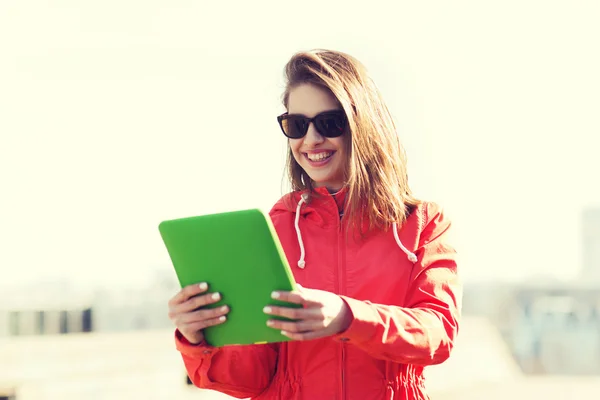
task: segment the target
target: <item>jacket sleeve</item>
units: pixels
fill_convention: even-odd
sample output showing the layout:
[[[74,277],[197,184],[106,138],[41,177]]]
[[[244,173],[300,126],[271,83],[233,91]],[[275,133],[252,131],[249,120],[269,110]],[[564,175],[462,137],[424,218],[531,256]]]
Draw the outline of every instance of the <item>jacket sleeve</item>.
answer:
[[[346,341],[355,345],[377,358],[404,364],[425,365],[440,364],[449,357],[457,333],[462,301],[462,287],[457,272],[456,252],[447,242],[450,223],[437,206],[428,204],[425,208],[425,223],[420,235],[416,252],[418,258],[413,268],[404,307],[376,304],[342,296],[352,313],[352,320],[347,330],[335,336],[336,339]]]
[[[268,388],[275,372],[278,355],[278,343],[273,344],[238,346],[229,346],[217,348],[204,343],[196,345],[190,344],[177,329],[175,335],[176,346],[182,356],[190,380],[199,388],[215,390],[237,398],[247,398],[257,396]]]

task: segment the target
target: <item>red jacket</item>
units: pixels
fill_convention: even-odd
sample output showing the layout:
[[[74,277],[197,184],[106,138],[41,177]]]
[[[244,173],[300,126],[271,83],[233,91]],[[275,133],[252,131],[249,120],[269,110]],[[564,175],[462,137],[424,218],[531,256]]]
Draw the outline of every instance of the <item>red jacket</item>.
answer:
[[[457,333],[462,290],[457,274],[456,254],[446,241],[450,223],[437,205],[425,202],[415,208],[395,237],[395,229],[385,232],[374,232],[361,240],[349,235],[341,224],[335,198],[319,188],[322,197],[314,197],[310,203],[297,206],[301,194],[296,192],[283,198],[269,212],[297,282],[304,287],[324,290],[339,294],[347,303],[352,313],[352,322],[347,330],[336,336],[309,341],[294,341],[277,344],[212,348],[205,344],[191,345],[176,330],[176,346],[181,353],[189,376],[196,386],[216,390],[238,398],[315,400],[324,399],[366,400],[377,399],[428,399],[424,384],[423,367],[440,363],[449,357]],[[297,267],[302,258],[306,263],[303,268]],[[297,211],[300,215],[297,228],[295,218]]]

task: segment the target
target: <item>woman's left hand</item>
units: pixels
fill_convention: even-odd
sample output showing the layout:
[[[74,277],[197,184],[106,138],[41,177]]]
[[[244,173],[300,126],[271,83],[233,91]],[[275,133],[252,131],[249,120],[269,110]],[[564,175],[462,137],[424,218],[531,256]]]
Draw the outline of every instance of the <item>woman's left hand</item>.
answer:
[[[267,306],[264,310],[265,314],[289,318],[297,321],[284,321],[271,319],[266,323],[269,327],[280,330],[282,334],[295,340],[311,340],[337,334],[346,330],[351,323],[351,313],[347,305],[338,295],[325,291],[303,288],[298,285],[298,290],[290,292],[280,291],[272,293],[272,297],[277,300],[290,303],[301,304],[304,308],[294,308],[278,306]]]

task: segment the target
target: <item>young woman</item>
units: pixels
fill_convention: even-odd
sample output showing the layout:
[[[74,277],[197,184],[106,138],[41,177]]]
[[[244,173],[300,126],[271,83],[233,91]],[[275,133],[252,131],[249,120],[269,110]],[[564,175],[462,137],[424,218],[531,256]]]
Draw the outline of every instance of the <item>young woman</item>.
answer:
[[[170,315],[176,326],[176,343],[191,379],[198,387],[216,390],[238,398],[269,399],[360,399],[427,399],[423,374],[424,366],[441,363],[448,358],[457,334],[462,290],[457,274],[456,253],[446,241],[450,223],[437,204],[416,200],[408,186],[405,157],[389,112],[380,94],[361,63],[347,54],[333,51],[312,51],[295,54],[286,66],[287,86],[282,100],[287,111],[277,119],[289,143],[289,173],[293,190],[274,205],[270,215],[300,288],[297,292],[274,292],[273,298],[304,305],[300,308],[277,307],[265,304],[264,313],[292,318],[297,322],[269,321],[268,325],[290,337],[291,341],[277,344],[212,348],[204,341],[202,329],[225,322],[228,309],[202,309],[221,298],[204,284],[186,287],[169,301]]]

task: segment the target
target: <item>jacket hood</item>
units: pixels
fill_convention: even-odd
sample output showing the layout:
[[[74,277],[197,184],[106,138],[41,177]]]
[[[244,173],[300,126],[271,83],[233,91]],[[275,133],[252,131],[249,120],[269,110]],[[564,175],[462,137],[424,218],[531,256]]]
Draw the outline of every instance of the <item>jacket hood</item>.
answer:
[[[305,256],[305,252],[300,225],[300,219],[308,221],[326,229],[339,226],[340,218],[338,203],[336,200],[344,201],[348,189],[345,187],[335,194],[330,194],[325,187],[314,188],[311,194],[308,190],[291,192],[284,196],[275,204],[270,212],[270,217],[275,217],[284,213],[294,213],[295,217],[295,227],[297,238],[301,253],[298,263],[298,268],[303,268],[307,265],[304,260]],[[416,255],[407,249],[399,239],[397,223],[393,223],[393,229],[394,237],[398,245],[407,256],[410,261],[414,263],[417,261]]]
[[[312,189],[312,193],[307,190],[291,192],[283,196],[271,209],[270,214],[273,217],[285,213],[293,213],[310,222],[324,228],[330,228],[337,227],[339,223],[339,208],[336,198],[341,198],[341,202],[346,198],[347,188],[343,188],[338,192],[334,194],[329,193],[327,189],[323,187]]]

